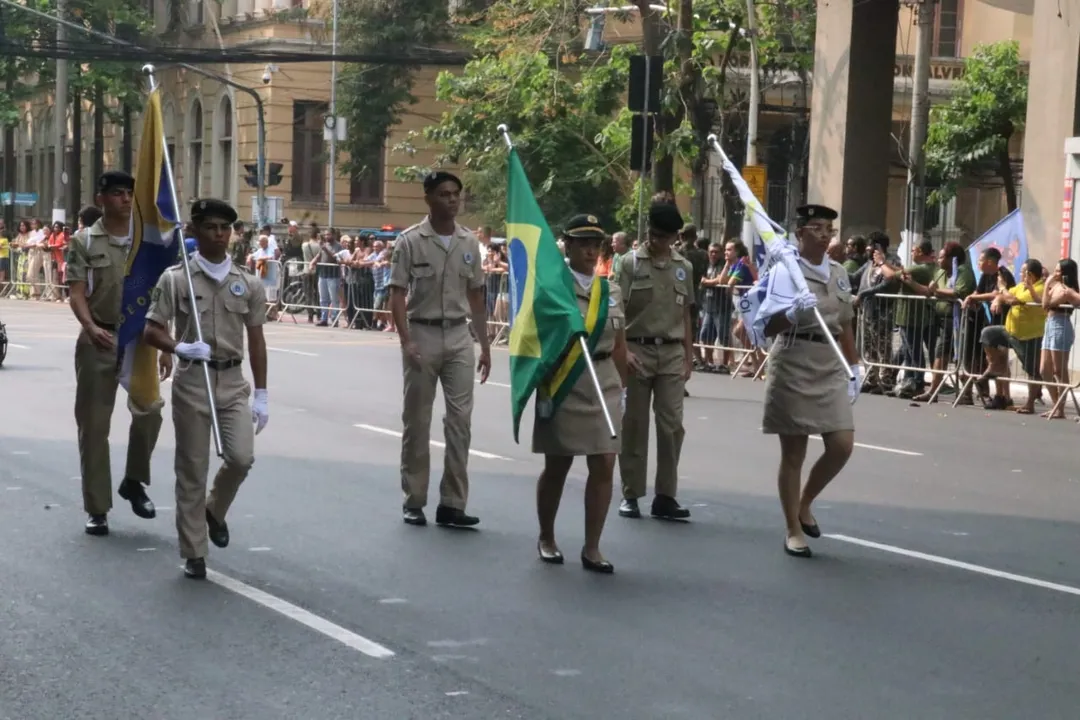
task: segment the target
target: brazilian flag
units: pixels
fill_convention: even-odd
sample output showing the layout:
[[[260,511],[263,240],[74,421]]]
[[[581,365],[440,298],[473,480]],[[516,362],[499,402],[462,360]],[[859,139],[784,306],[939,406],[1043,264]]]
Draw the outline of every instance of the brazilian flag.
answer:
[[[511,148],[509,162],[507,220],[510,296],[510,355],[511,393],[514,439],[518,442],[520,419],[531,396],[540,388],[549,412],[553,412],[566,392],[547,393],[556,374],[568,360],[575,359],[574,365],[584,366],[579,350],[571,359],[572,350],[580,345],[579,338],[586,335],[585,319],[580,311],[573,287],[574,280],[557,245],[553,234],[538,205],[516,150]],[[607,302],[601,304],[606,312]]]

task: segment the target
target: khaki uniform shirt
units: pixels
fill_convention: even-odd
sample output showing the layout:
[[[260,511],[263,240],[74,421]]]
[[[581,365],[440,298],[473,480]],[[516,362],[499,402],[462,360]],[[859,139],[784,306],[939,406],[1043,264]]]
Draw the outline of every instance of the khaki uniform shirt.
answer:
[[[643,338],[658,338],[668,340],[683,340],[685,332],[684,311],[695,302],[692,264],[684,257],[673,249],[669,258],[658,261],[649,255],[647,245],[643,245],[636,251],[629,252],[620,259],[618,282],[625,303],[626,333],[628,339]]]
[[[212,359],[219,361],[243,359],[244,351],[245,328],[261,326],[266,323],[266,297],[264,288],[259,279],[240,270],[234,264],[225,280],[220,284],[206,273],[197,262],[192,261],[190,266],[195,294],[194,306],[198,308],[204,342],[210,346]],[[166,327],[175,320],[174,336],[179,340],[193,342],[196,338],[194,323],[191,318],[193,307],[182,264],[171,268],[163,274],[153,292],[147,319]]]
[[[831,260],[829,262],[830,277],[827,283],[800,257],[799,261],[809,289],[817,298],[817,307],[831,335],[838,337],[844,328],[850,328],[854,313],[851,288],[847,272],[841,264]],[[796,328],[788,332],[820,334],[821,330],[813,309],[795,312]]]
[[[422,222],[407,229],[395,240],[388,286],[408,289],[407,314],[410,319],[431,320],[461,320],[471,313],[466,291],[484,288],[484,275],[481,265],[482,260],[479,241],[472,232],[457,224],[447,248],[426,218]]]
[[[97,324],[116,328],[120,321],[126,265],[131,246],[129,242],[121,244],[112,238],[99,220],[92,227],[73,234],[66,256],[68,282],[83,282],[87,284],[87,301],[92,318]]]

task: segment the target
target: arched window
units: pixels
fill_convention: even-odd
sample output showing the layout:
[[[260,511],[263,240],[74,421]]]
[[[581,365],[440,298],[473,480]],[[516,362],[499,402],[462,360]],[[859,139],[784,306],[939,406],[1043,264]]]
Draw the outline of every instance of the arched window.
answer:
[[[202,153],[203,149],[203,112],[200,100],[195,99],[191,107],[187,123],[188,137],[187,171],[185,175],[185,188],[187,197],[192,200],[198,198],[201,194],[202,167],[203,163]]]
[[[214,130],[216,149],[214,160],[214,182],[216,195],[227,202],[232,203],[234,167],[234,125],[233,108],[230,96],[226,93],[220,99],[214,121]]]
[[[168,103],[162,109],[167,152],[174,175],[174,179],[177,169],[175,164],[176,134],[176,127],[175,110],[172,104]]]

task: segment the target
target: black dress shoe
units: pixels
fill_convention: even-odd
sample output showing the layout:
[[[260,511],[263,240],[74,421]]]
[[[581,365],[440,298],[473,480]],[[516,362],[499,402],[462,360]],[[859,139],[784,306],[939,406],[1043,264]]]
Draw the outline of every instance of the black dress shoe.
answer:
[[[152,519],[156,517],[156,510],[154,505],[147,495],[142,485],[139,481],[129,478],[125,478],[120,485],[118,489],[118,493],[121,497],[129,502],[134,513],[139,517],[145,519]]]
[[[624,498],[619,505],[618,514],[622,517],[636,519],[641,518],[641,514],[637,499],[626,499]]]
[[[583,568],[586,570],[602,574],[614,574],[614,569],[613,564],[605,560],[598,562],[590,560],[583,551],[580,558]]]
[[[408,508],[403,508],[403,521],[407,524],[417,526],[425,526],[427,523],[426,517],[422,509]]]
[[[109,529],[106,515],[103,514],[99,515],[90,515],[86,523],[85,528],[86,534],[96,536],[104,536],[109,534]]]
[[[184,571],[185,576],[192,579],[205,579],[207,574],[206,567],[206,563],[204,558],[194,558],[186,560]]]
[[[537,551],[540,558],[543,562],[550,564],[556,564],[560,565],[564,563],[564,556],[559,550],[549,551],[545,550],[539,541],[537,544]]]
[[[209,538],[214,545],[220,548],[224,548],[228,546],[230,540],[230,536],[227,524],[224,522],[218,522],[207,508],[206,513],[206,519]]]
[[[789,545],[787,540],[784,541],[784,550],[787,555],[799,558],[812,558],[812,552],[809,546],[805,546],[801,548],[794,548]]]
[[[436,524],[442,526],[460,528],[466,528],[475,526],[480,522],[479,518],[467,514],[462,510],[441,505],[436,509]]]
[[[657,495],[653,501],[651,509],[651,514],[654,518],[670,520],[687,520],[690,516],[690,511],[680,505],[673,497],[661,495]]]
[[[813,539],[821,538],[821,533],[819,525],[815,522],[814,524],[808,524],[800,520],[801,527],[805,535]]]

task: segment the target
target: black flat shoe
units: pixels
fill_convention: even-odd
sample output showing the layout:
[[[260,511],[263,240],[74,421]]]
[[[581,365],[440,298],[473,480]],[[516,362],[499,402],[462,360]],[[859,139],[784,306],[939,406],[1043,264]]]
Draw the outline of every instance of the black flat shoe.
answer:
[[[408,508],[403,508],[403,523],[421,527],[426,525],[427,523],[426,517],[422,509]]]
[[[801,527],[805,535],[813,539],[821,538],[821,533],[819,525],[815,522],[814,524],[808,524],[800,520]]]
[[[154,505],[147,495],[141,483],[130,478],[125,478],[117,489],[120,497],[129,502],[135,515],[144,519],[152,519],[156,517],[156,510]]]
[[[556,550],[552,552],[545,551],[542,545],[538,541],[537,546],[537,550],[539,557],[544,563],[562,565],[564,562],[564,556],[560,551]]]
[[[593,561],[586,557],[583,551],[580,558],[582,566],[585,570],[602,574],[614,574],[614,566],[610,562],[606,560],[599,562]]]
[[[226,523],[217,521],[208,509],[205,512],[209,538],[214,545],[220,548],[224,548],[228,546],[230,539],[230,535],[228,527]]]
[[[184,569],[184,573],[187,578],[194,579],[206,579],[206,564],[204,558],[193,558],[186,561]]]
[[[86,534],[94,536],[104,536],[109,534],[109,528],[106,514],[100,515],[90,515],[86,523],[85,528]]]
[[[476,526],[480,522],[479,518],[469,515],[462,510],[441,505],[436,508],[436,524],[443,527],[460,528],[470,528]]]
[[[785,539],[784,546],[784,550],[787,555],[800,558],[812,558],[812,552],[809,546],[801,548],[791,548]]]

